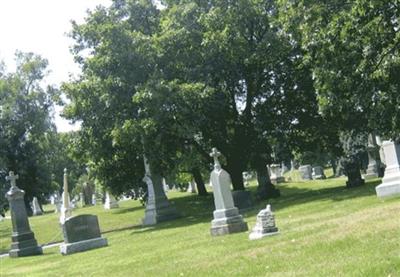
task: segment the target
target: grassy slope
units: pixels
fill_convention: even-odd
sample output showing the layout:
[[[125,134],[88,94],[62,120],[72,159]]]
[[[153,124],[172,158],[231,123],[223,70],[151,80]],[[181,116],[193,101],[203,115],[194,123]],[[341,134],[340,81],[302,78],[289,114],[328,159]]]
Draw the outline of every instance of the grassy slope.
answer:
[[[297,182],[281,185],[282,197],[271,201],[281,234],[256,241],[248,241],[248,232],[219,237],[210,237],[209,231],[213,207],[212,197],[204,199],[184,193],[170,192],[169,196],[182,212],[183,218],[171,222],[163,223],[151,228],[133,227],[143,215],[143,209],[137,202],[129,201],[122,202],[120,210],[104,211],[101,206],[79,209],[76,213],[94,213],[98,215],[102,231],[132,226],[124,230],[110,232],[103,234],[109,241],[109,247],[63,257],[57,248],[46,249],[43,256],[14,259],[6,258],[0,259],[0,276],[180,276],[321,276],[400,276],[400,199],[379,200],[376,196],[374,188],[380,181],[373,180],[363,187],[348,190],[344,188],[344,178],[321,181]],[[29,219],[40,244],[48,242],[59,230],[56,217],[53,213]],[[244,215],[251,229],[254,225],[256,213],[268,203],[264,201],[253,210]],[[9,247],[2,244],[9,239],[10,231],[7,227],[8,222],[1,222],[0,227],[0,239],[3,249]]]

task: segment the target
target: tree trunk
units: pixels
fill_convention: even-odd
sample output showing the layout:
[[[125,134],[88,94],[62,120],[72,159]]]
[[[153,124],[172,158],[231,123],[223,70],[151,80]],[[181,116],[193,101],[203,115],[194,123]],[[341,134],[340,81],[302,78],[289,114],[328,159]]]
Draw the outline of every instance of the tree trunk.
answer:
[[[266,199],[275,198],[280,196],[280,192],[278,188],[277,190],[274,185],[271,183],[270,179],[266,165],[259,165],[256,170],[257,174],[257,183],[258,181],[257,194],[259,199]]]
[[[243,168],[238,162],[234,161],[232,162],[228,160],[227,169],[228,173],[230,174],[233,188],[234,191],[241,190],[245,190],[242,172],[244,171]]]
[[[192,174],[194,179],[197,186],[198,195],[203,196],[207,196],[208,194],[201,174],[199,168],[195,168],[193,169],[192,170]]]

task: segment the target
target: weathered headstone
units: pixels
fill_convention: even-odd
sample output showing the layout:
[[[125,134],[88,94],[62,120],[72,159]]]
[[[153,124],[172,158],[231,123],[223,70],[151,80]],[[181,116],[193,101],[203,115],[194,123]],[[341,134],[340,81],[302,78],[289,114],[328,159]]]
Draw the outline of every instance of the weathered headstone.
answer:
[[[312,170],[311,165],[304,165],[299,167],[299,171],[302,179],[305,180],[312,180]]]
[[[24,200],[24,196],[25,192],[16,186],[16,180],[18,179],[18,175],[14,175],[13,171],[10,171],[9,176],[6,177],[6,180],[11,182],[11,186],[10,190],[6,193],[6,197],[9,202],[12,224],[12,230],[13,228],[12,237],[11,249],[9,252],[10,257],[20,257],[25,256],[38,255],[43,254],[42,248],[38,245],[33,232],[31,231],[29,223],[26,209]]]
[[[316,180],[319,179],[326,179],[326,177],[324,173],[323,167],[319,166],[316,166],[312,168],[312,179]]]
[[[376,141],[376,137],[371,134],[369,134],[368,139],[368,144],[367,148],[368,156],[368,167],[366,173],[364,177],[366,179],[379,177],[379,172],[380,162],[378,149],[379,147]]]
[[[84,194],[82,191],[80,194],[79,192],[79,197],[80,207],[84,207],[85,205]]]
[[[143,181],[147,184],[148,194],[145,212],[145,216],[142,221],[143,225],[153,225],[163,221],[166,221],[178,218],[179,215],[176,209],[168,200],[164,191],[162,182],[162,178],[159,174],[151,172],[149,163],[146,157],[144,157],[145,177],[144,175]]]
[[[271,164],[269,168],[270,168],[270,179],[273,184],[276,184],[284,182],[284,178],[285,177],[281,176],[281,169],[279,164]]]
[[[64,243],[60,245],[60,250],[61,254],[66,255],[106,246],[108,245],[107,239],[101,237],[101,235],[97,216],[93,215],[79,215],[73,217],[67,218],[62,225],[62,229],[64,238]]]
[[[278,234],[278,229],[275,224],[275,220],[274,215],[271,209],[271,206],[268,204],[265,209],[261,210],[257,215],[256,224],[249,236],[250,241],[251,240],[260,239],[266,236],[269,236],[273,235]]]
[[[63,185],[62,202],[60,219],[60,223],[63,224],[66,219],[72,216],[72,211],[68,189],[68,181],[67,170],[65,167],[64,172],[63,181]]]
[[[215,210],[213,213],[214,218],[211,222],[211,227],[210,231],[213,236],[247,231],[248,229],[247,223],[243,219],[243,217],[239,214],[239,210],[234,205],[234,204],[230,188],[231,184],[231,179],[229,173],[222,169],[218,159],[220,155],[216,148],[213,148],[210,156],[214,157],[214,170],[212,171],[210,179],[213,187]]]
[[[38,200],[37,197],[34,197],[32,203],[32,208],[34,217],[35,216],[42,215],[43,213],[43,211],[42,211]]]
[[[385,174],[381,184],[376,187],[376,192],[378,197],[400,196],[400,145],[391,141],[385,141],[381,144],[384,150],[386,165]]]
[[[106,190],[106,195],[104,207],[106,209],[110,209],[119,208],[119,206],[118,202],[112,194],[107,191]]]

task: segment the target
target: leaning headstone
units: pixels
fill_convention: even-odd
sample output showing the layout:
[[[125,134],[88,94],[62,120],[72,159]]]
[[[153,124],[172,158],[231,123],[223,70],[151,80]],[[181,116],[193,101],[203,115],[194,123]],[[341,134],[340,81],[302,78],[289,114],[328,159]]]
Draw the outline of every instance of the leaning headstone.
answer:
[[[382,179],[382,183],[376,187],[376,192],[378,197],[400,196],[400,145],[391,141],[385,141],[381,144],[384,150],[386,166],[384,178]]]
[[[145,216],[142,221],[143,225],[153,225],[163,221],[173,220],[179,217],[179,215],[174,205],[169,202],[164,191],[162,181],[160,174],[155,173],[151,172],[150,168],[150,164],[144,155],[144,159],[145,175],[143,180],[147,185],[147,195],[148,195],[147,199],[145,212]]]
[[[34,217],[35,216],[42,215],[43,213],[43,212],[40,207],[39,201],[38,201],[37,197],[34,197],[32,203],[32,208]]]
[[[26,209],[24,200],[24,196],[25,192],[16,186],[16,180],[18,179],[18,175],[14,175],[13,171],[10,171],[9,176],[6,177],[6,180],[10,181],[11,185],[10,190],[6,193],[6,197],[9,202],[12,224],[13,231],[12,236],[11,250],[9,252],[10,257],[20,257],[25,256],[38,255],[43,254],[42,248],[38,245],[33,232],[31,231],[29,223]]]
[[[317,166],[312,168],[312,179],[316,180],[319,179],[326,179],[326,177],[324,173],[323,167],[319,166]]]
[[[229,173],[222,169],[218,159],[221,154],[214,147],[210,155],[214,158],[214,170],[212,171],[210,179],[213,186],[214,201],[215,205],[215,210],[213,213],[214,218],[211,222],[211,227],[210,231],[212,236],[222,235],[239,232],[243,232],[248,230],[247,224],[239,213],[239,210],[234,205],[234,204],[230,188],[231,184],[231,179]]]
[[[270,168],[270,179],[273,184],[276,184],[284,182],[284,178],[281,174],[281,169],[279,164],[271,164],[269,168]]]
[[[106,190],[106,195],[104,207],[106,209],[110,209],[119,208],[119,206],[118,202],[112,194],[107,191]]]
[[[67,218],[71,217],[72,215],[72,211],[68,189],[68,181],[67,170],[66,168],[64,169],[63,184],[62,203],[60,219],[60,223],[63,224]]]
[[[256,224],[249,236],[250,241],[251,240],[260,239],[266,236],[269,236],[273,235],[278,234],[278,229],[275,224],[275,220],[274,215],[271,209],[271,206],[268,204],[265,209],[261,210],[257,215]]]
[[[103,247],[108,245],[107,239],[101,237],[101,235],[97,216],[93,215],[79,215],[66,219],[62,225],[62,229],[64,238],[64,243],[60,245],[60,250],[61,254],[65,255],[97,248]]]
[[[305,180],[312,180],[312,170],[311,165],[304,165],[299,167],[299,171],[302,179]]]

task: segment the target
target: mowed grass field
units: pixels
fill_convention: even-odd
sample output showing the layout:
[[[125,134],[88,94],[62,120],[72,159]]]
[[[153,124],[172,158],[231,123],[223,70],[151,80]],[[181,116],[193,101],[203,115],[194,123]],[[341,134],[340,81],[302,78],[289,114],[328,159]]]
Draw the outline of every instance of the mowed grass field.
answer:
[[[101,205],[75,209],[74,214],[97,214],[103,234],[109,241],[110,246],[67,256],[60,255],[58,247],[45,249],[42,256],[11,259],[7,257],[0,259],[0,276],[265,276],[400,276],[400,198],[380,200],[376,196],[374,187],[380,183],[379,179],[369,180],[365,186],[352,189],[345,189],[345,178],[336,178],[318,181],[301,182],[296,176],[292,176],[292,182],[279,185],[282,194],[280,198],[267,201],[256,202],[255,208],[243,214],[251,229],[255,223],[257,213],[268,203],[272,204],[280,234],[255,241],[248,240],[248,232],[216,237],[211,237],[209,231],[214,206],[211,194],[206,199],[187,193],[169,192],[168,196],[182,214],[180,219],[159,224],[153,227],[141,227],[140,220],[144,214],[144,208],[136,201],[131,200],[120,202],[120,208],[106,211]],[[61,230],[58,224],[58,216],[51,211],[52,206],[48,206],[46,215],[30,218],[31,226],[40,244],[62,240]],[[10,220],[0,222],[0,240],[2,253],[9,248],[11,231]],[[256,184],[252,183],[249,189],[255,192]]]

